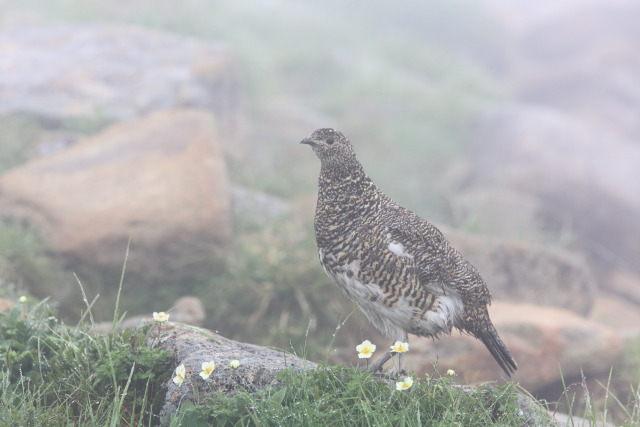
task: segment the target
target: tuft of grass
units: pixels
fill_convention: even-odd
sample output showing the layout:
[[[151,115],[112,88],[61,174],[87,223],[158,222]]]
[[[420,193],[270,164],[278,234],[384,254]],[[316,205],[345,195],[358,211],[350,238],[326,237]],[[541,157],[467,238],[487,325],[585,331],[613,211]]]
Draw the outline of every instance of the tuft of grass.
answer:
[[[240,392],[231,397],[220,393],[199,408],[185,407],[176,419],[175,425],[237,425],[249,426],[276,425],[287,426],[310,425],[352,425],[403,426],[442,425],[486,426],[526,425],[532,416],[531,411],[522,411],[522,396],[513,383],[497,387],[482,385],[475,388],[467,388],[455,385],[451,378],[444,377],[416,380],[411,388],[400,391],[389,381],[355,368],[321,366],[315,370],[304,372],[286,370],[279,375],[280,385],[257,393]],[[541,407],[535,409],[538,422],[550,418]]]
[[[56,264],[55,260],[48,255],[46,247],[34,229],[16,221],[2,220],[0,217],[0,284],[6,296],[14,296],[19,289],[29,289],[34,292],[43,291],[62,278],[62,268]]]
[[[559,377],[563,390],[562,394],[558,400],[550,404],[554,412],[568,415],[569,420],[578,419],[586,420],[591,425],[605,425],[613,423],[622,426],[633,426],[640,425],[640,384],[632,375],[633,369],[623,363],[616,370],[612,369],[604,380],[588,378],[582,373],[578,381],[568,383],[561,371]]]
[[[164,385],[170,376],[173,363],[172,354],[148,346],[145,341],[153,325],[106,336],[95,335],[86,328],[70,328],[56,319],[56,314],[44,301],[31,307],[27,304],[16,305],[9,313],[0,313],[0,420],[10,420],[9,425],[86,425],[90,426],[117,425],[151,425],[154,421],[166,391]]]
[[[340,313],[345,311],[340,299],[336,298],[338,290],[326,277],[317,260],[315,242],[310,224],[297,218],[289,218],[261,224],[253,224],[246,220],[237,220],[234,246],[228,251],[224,268],[211,278],[208,287],[199,295],[205,306],[209,307],[207,325],[226,336],[263,345],[278,343],[287,348],[290,340],[295,347],[306,342],[311,359],[321,358],[329,344],[330,336],[324,333],[311,343],[305,341],[305,336],[318,330],[332,330]]]
[[[637,336],[629,339],[625,342],[625,351],[623,355],[622,365],[623,371],[625,374],[623,379],[630,381],[631,384],[636,384],[640,385],[640,335]]]

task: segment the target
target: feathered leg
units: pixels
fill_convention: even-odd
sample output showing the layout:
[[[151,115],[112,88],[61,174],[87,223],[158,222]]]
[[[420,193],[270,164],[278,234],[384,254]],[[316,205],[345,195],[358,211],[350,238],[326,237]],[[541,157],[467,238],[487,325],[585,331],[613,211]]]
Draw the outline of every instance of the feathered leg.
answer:
[[[377,360],[369,369],[370,372],[374,373],[382,369],[382,367],[388,360],[397,355],[397,356],[394,360],[394,368],[388,373],[392,375],[397,375],[404,372],[405,353],[397,353],[390,350]],[[397,341],[408,342],[408,336],[406,333],[401,335]]]
[[[405,354],[404,352],[396,354],[398,355],[394,360],[394,368],[388,373],[392,374],[399,375],[405,372],[404,370]],[[404,333],[399,338],[397,341],[408,343],[408,334]]]

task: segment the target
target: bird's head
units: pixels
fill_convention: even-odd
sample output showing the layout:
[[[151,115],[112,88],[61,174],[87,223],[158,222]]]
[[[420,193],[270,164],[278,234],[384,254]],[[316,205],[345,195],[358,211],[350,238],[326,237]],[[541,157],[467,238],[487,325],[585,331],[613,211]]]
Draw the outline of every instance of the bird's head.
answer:
[[[340,132],[330,128],[323,128],[315,131],[309,137],[302,140],[300,144],[307,144],[311,146],[313,150],[320,159],[323,165],[342,165],[347,166],[350,164],[358,164],[353,148],[347,137]]]

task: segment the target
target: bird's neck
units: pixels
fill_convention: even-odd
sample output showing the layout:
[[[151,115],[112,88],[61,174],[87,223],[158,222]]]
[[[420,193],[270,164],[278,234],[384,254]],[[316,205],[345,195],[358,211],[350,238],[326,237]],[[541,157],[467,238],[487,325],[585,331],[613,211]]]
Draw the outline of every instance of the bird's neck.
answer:
[[[319,179],[319,189],[315,223],[317,243],[321,248],[330,242],[335,241],[335,237],[347,234],[351,231],[360,227],[363,220],[376,210],[380,201],[380,193],[376,186],[361,168],[352,168],[347,171],[343,169],[342,174],[334,168],[322,168]]]
[[[358,163],[347,165],[323,163],[321,167],[319,179],[319,198],[326,202],[343,202],[344,197],[351,196],[358,197],[362,196],[364,191],[369,191],[375,186],[371,180],[365,173],[361,165]]]
[[[355,155],[344,158],[338,160],[331,157],[326,158],[321,161],[321,166],[320,175],[337,181],[343,178],[352,177],[359,177],[368,178],[366,175],[362,166]]]

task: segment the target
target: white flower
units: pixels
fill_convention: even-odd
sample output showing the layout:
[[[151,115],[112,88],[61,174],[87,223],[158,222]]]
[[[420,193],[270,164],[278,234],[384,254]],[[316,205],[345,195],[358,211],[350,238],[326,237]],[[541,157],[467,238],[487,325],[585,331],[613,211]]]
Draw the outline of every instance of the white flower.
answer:
[[[28,301],[27,297],[23,295],[19,299],[19,303],[24,304]]]
[[[154,312],[153,315],[154,322],[163,323],[167,322],[169,318],[169,314],[168,314],[164,312]]]
[[[394,345],[390,347],[391,351],[399,353],[407,352],[409,349],[408,343],[399,341],[396,341]]]
[[[413,384],[413,379],[410,377],[405,377],[404,381],[398,382],[396,384],[396,390],[400,391],[403,390],[410,388]]]
[[[179,387],[185,379],[186,377],[186,369],[184,365],[185,364],[180,364],[175,370],[175,376],[173,379],[174,383],[178,384]]]
[[[230,367],[235,370],[239,368],[240,364],[239,360],[232,360],[230,363]]]
[[[446,374],[449,376],[453,377],[456,374],[454,370],[450,369],[448,369]]]
[[[201,368],[202,366],[202,371],[199,375],[205,380],[208,379],[211,374],[215,368],[215,364],[212,360],[211,362],[203,362]]]
[[[376,345],[372,344],[369,340],[366,340],[356,347],[356,351],[358,351],[358,357],[361,358],[370,358],[375,350],[376,349]]]

